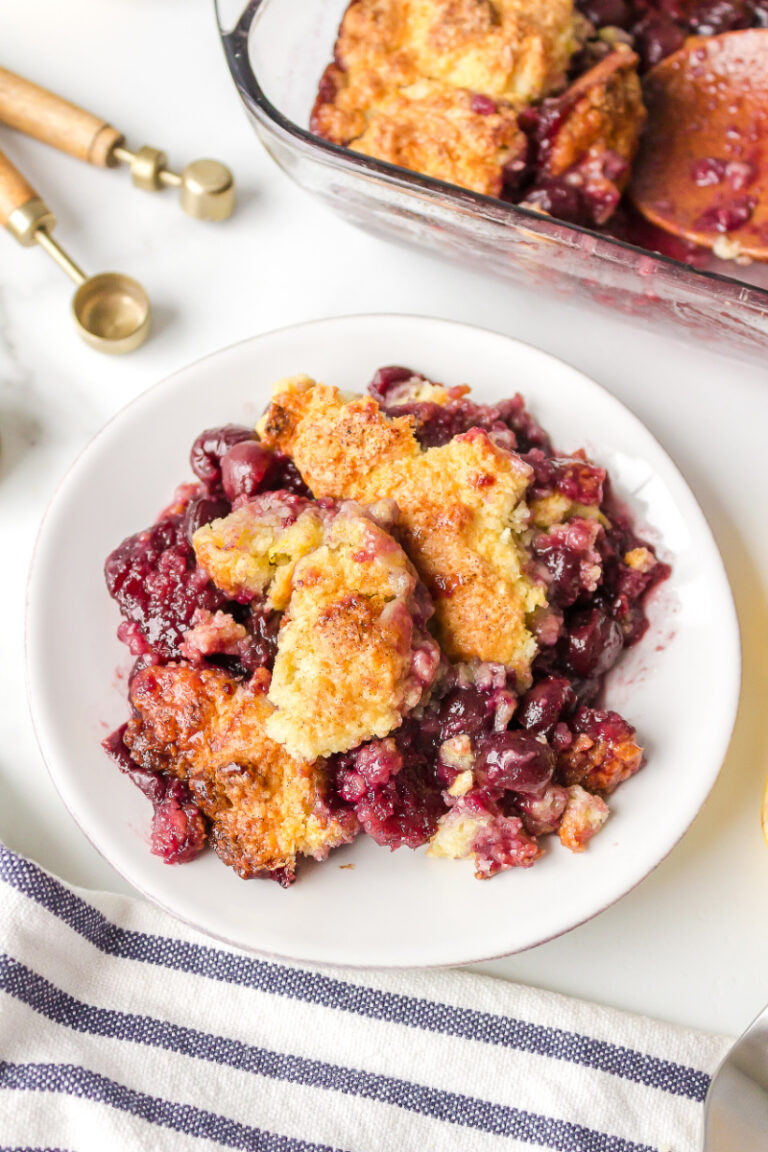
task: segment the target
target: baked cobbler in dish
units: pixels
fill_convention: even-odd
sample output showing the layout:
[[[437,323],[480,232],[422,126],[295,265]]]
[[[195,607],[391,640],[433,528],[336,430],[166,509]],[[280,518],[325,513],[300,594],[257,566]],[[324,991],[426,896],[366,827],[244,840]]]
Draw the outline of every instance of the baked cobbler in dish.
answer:
[[[202,432],[190,454],[196,482],[181,485],[155,525],[125,540],[106,561],[106,583],[123,616],[117,633],[137,659],[129,680],[130,719],[103,746],[154,804],[151,850],[172,863],[188,861],[208,844],[242,877],[269,876],[289,885],[302,858],[323,859],[362,832],[388,848],[427,846],[430,857],[472,857],[478,878],[537,861],[552,834],[580,853],[609,817],[608,796],[643,765],[643,750],[629,721],[599,706],[602,682],[625,648],[639,641],[647,628],[645,598],[669,572],[614,498],[606,472],[581,453],[561,457],[518,396],[491,406],[473,402],[466,386],[444,386],[406,368],[378,370],[365,395],[349,395],[303,375],[279,381],[257,430],[231,425]]]
[[[517,199],[536,186],[539,206],[550,210],[542,195],[545,184],[568,173],[592,184],[609,182],[620,193],[628,174],[645,116],[636,69],[637,56],[619,35],[594,47],[595,27],[569,0],[352,0],[342,20],[332,62],[324,73],[311,118],[311,130],[333,143],[485,194]],[[569,86],[575,61],[583,61],[578,80]],[[552,101],[557,100],[558,115],[552,115]],[[535,109],[544,111],[541,125]]]
[[[622,196],[628,184],[646,119],[641,82],[644,73],[681,47],[688,36],[712,36],[736,30],[768,27],[768,0],[351,0],[341,21],[332,60],[321,77],[310,120],[311,131],[333,144],[489,196],[498,197],[579,225],[603,229],[625,240],[686,260],[698,259],[703,250],[646,222]],[[718,230],[726,234],[744,224],[743,218],[718,221]]]

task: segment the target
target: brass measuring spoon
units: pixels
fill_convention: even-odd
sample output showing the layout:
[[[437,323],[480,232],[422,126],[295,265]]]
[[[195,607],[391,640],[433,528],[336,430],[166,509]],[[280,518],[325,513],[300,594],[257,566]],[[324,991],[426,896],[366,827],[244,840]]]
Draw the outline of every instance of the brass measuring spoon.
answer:
[[[78,330],[85,342],[98,351],[113,354],[126,353],[140,346],[148,334],[150,319],[150,302],[142,286],[132,278],[119,273],[102,273],[89,278],[50,235],[57,222],[54,215],[8,158],[0,150],[0,222],[24,247],[39,243],[78,285],[72,303],[72,308]]]
[[[129,163],[134,186],[155,192],[165,186],[179,188],[181,208],[189,215],[200,220],[221,221],[231,216],[235,208],[235,187],[232,172],[219,161],[207,159],[194,160],[179,174],[168,169],[166,154],[156,148],[145,146],[134,152],[126,148],[124,136],[104,120],[24,78],[0,67],[0,119],[7,125],[17,129],[79,159],[99,167],[113,167],[120,163]]]
[[[714,36],[689,38],[682,48],[651,69],[643,79],[643,96],[649,115],[632,176],[630,196],[643,216],[666,231],[712,249],[725,258],[741,256],[768,261],[768,29],[748,29]]]

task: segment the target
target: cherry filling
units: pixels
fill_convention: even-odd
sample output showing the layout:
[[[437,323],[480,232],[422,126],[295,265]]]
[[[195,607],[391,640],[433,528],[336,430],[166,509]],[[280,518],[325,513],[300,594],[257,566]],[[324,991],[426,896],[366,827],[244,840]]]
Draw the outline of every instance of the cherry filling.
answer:
[[[648,70],[683,46],[686,34],[683,26],[662,11],[650,11],[633,25],[633,45],[639,55],[642,69]]]
[[[379,844],[393,849],[403,846],[416,848],[430,840],[445,809],[441,793],[442,784],[437,775],[434,744],[428,723],[406,720],[393,737],[371,742],[335,758],[331,766],[338,796],[353,809],[363,830]]]
[[[273,452],[272,460],[261,487],[260,491],[284,491],[307,498],[311,498],[312,494],[291,459],[279,452]]]
[[[461,735],[476,737],[491,730],[493,705],[490,695],[476,687],[457,687],[450,691],[441,702],[438,713],[440,738],[442,742]]]
[[[563,712],[573,709],[576,698],[570,681],[564,677],[545,676],[534,684],[522,699],[517,719],[523,729],[548,738],[552,736]]]
[[[190,464],[193,472],[206,486],[209,491],[220,490],[222,477],[222,459],[232,448],[241,443],[254,440],[253,430],[245,426],[230,424],[223,426],[205,430],[195,440],[190,451]]]
[[[532,205],[559,219],[587,227],[603,226],[614,213],[621,199],[621,187],[628,169],[627,161],[607,149],[598,155],[589,155],[557,176],[545,175],[538,177],[525,193],[525,206]]]
[[[170,864],[184,863],[196,857],[206,845],[207,822],[195,804],[187,785],[182,781],[153,770],[141,767],[133,760],[123,738],[127,725],[123,725],[102,742],[102,746],[121,771],[126,774],[151,802],[154,808],[151,829],[151,852]]]
[[[507,792],[540,794],[551,781],[557,758],[547,743],[538,739],[531,731],[519,729],[486,736],[478,741],[475,762],[476,784],[489,795],[500,794]]]
[[[250,498],[258,494],[274,459],[274,454],[268,449],[254,440],[246,440],[234,445],[221,459],[221,485],[228,501],[232,503],[240,497]]]
[[[451,395],[460,390],[446,389],[449,399],[444,403],[411,398],[425,378],[409,369],[397,365],[378,369],[367,389],[389,416],[413,416],[415,424],[414,432],[421,445],[426,448],[445,445],[456,436],[463,434],[473,428],[480,428],[502,447],[523,453],[539,448],[551,455],[551,445],[547,434],[526,409],[520,394],[494,405],[478,404],[463,397]],[[413,381],[412,389],[406,386]]]
[[[624,28],[629,24],[631,17],[630,5],[624,0],[580,0],[578,6],[583,15],[598,29],[611,26]]]
[[[768,25],[768,3],[764,0],[688,0],[577,0],[578,9],[598,29],[609,27],[619,28],[628,32],[628,41],[640,57],[641,70],[647,70],[680,48],[688,35],[711,36],[737,30]]]
[[[194,615],[199,611],[216,612],[228,602],[226,597],[197,566],[188,531],[187,512],[160,521],[148,529],[126,539],[106,560],[105,575],[109,593],[116,601],[124,618],[117,633],[136,656],[151,653],[161,662],[178,658],[185,634],[191,628]]]
[[[281,614],[268,608],[263,602],[253,601],[247,606],[230,604],[231,616],[228,612],[223,619],[203,613],[194,618],[192,630],[186,634],[182,655],[193,663],[205,662],[224,669],[237,679],[249,679],[260,668],[271,670],[275,662]]]
[[[534,472],[530,490],[530,498],[538,498],[558,492],[576,503],[599,506],[602,502],[606,471],[592,464],[581,454],[577,453],[568,458],[558,458],[546,453],[539,448],[535,448],[522,455]]]
[[[254,605],[249,613],[227,598],[197,566],[191,539],[198,528],[228,514],[234,506],[263,492],[278,491],[296,499],[310,495],[292,460],[261,445],[250,428],[232,424],[203,431],[193,442],[189,462],[200,484],[187,486],[182,509],[179,504],[149,529],[127,538],[106,560],[105,573],[108,590],[124,616],[117,633],[136,656],[150,656],[160,664],[182,657],[185,635],[201,620],[223,610],[246,628],[248,636],[237,652],[210,650],[211,662],[224,666],[237,675],[248,676],[258,667],[272,667],[276,646],[278,618]]]

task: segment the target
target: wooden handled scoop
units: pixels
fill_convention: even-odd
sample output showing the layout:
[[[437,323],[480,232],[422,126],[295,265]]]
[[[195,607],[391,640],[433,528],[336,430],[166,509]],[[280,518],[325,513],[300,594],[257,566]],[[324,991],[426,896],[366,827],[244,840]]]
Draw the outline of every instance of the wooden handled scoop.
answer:
[[[768,29],[751,29],[714,36],[689,38],[681,49],[647,72],[642,89],[649,116],[631,181],[630,195],[639,211],[652,223],[673,234],[713,249],[716,255],[728,258],[743,256],[768,261]]]
[[[229,169],[218,161],[207,159],[193,161],[179,174],[168,169],[166,156],[161,150],[146,146],[133,153],[126,147],[124,135],[102,119],[22,77],[0,67],[0,121],[79,159],[99,167],[112,167],[120,163],[129,163],[134,184],[141,189],[157,191],[166,186],[179,188],[181,207],[192,217],[203,220],[223,220],[232,215],[235,207],[235,189],[233,176]]]
[[[54,215],[8,158],[0,151],[0,223],[24,246],[41,245],[78,286],[71,305],[79,334],[92,347],[99,351],[114,354],[126,353],[140,346],[148,334],[150,319],[150,304],[144,289],[136,280],[119,273],[103,273],[89,278],[52,237],[51,233],[56,223]]]

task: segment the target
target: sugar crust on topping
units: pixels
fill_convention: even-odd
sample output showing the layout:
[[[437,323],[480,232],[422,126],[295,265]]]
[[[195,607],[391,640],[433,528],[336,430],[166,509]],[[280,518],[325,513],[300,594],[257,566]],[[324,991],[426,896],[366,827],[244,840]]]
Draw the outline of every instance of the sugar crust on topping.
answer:
[[[295,563],[322,542],[324,531],[323,519],[316,508],[306,507],[293,522],[270,492],[246,504],[226,516],[201,527],[194,534],[193,545],[198,563],[223,592],[236,599],[248,599],[265,592],[269,608],[284,610],[290,596],[291,577]],[[296,503],[296,497],[288,497],[290,501]]]
[[[405,715],[427,698],[440,655],[421,625],[414,629],[413,615],[418,579],[415,569],[394,537],[360,506],[349,500],[338,511],[307,506],[292,523],[275,514],[275,500],[256,499],[198,531],[193,540],[198,560],[219,587],[232,596],[265,595],[269,607],[284,611],[268,698],[277,710],[267,721],[267,732],[297,758],[311,760],[350,749],[364,741],[384,737],[400,724]],[[392,522],[398,513],[391,503],[372,510]]]
[[[530,612],[546,603],[544,588],[527,573],[522,537],[528,526],[528,511],[524,497],[532,472],[522,459],[495,446],[484,432],[474,430],[423,452],[415,437],[411,417],[388,418],[371,398],[361,397],[345,402],[337,390],[302,375],[277,384],[271,405],[258,427],[267,444],[289,454],[315,495],[351,498],[367,503],[387,497],[396,501],[401,513],[400,530],[405,547],[435,601],[436,632],[445,654],[452,660],[498,662],[515,670],[523,684],[528,682],[537,645],[525,621]]]
[[[280,632],[269,697],[277,710],[268,720],[267,731],[295,755],[309,759],[351,749],[367,739],[385,737],[428,695],[439,660],[436,644],[414,626],[412,612],[418,577],[400,545],[356,506],[346,504],[330,524],[324,543],[298,561],[293,571],[291,596]],[[419,664],[413,657],[419,649],[424,659]],[[422,679],[417,668],[427,671]]]
[[[348,145],[352,150],[486,195],[497,196],[502,192],[504,167],[516,161],[524,162],[527,146],[526,138],[519,128],[514,111],[503,107],[486,115],[475,110],[471,93],[428,81],[419,81],[399,91],[387,95],[367,119],[365,130]]]
[[[300,854],[323,860],[331,849],[351,839],[354,831],[349,822],[330,815],[324,803],[325,767],[322,761],[311,764],[297,761],[267,734],[267,723],[273,709],[258,687],[239,683],[222,670],[169,664],[144,668],[132,680],[130,697],[135,712],[124,737],[134,760],[145,767],[166,772],[188,782],[197,806],[212,821],[211,840],[218,855],[244,879],[264,871],[293,870]]]
[[[587,25],[569,0],[445,0],[357,0],[346,10],[337,39],[334,62],[326,72],[312,118],[313,130],[333,142],[494,196],[501,191],[503,165],[525,154],[525,137],[518,127],[514,111],[564,86],[570,58],[582,43]],[[481,94],[491,105],[473,103],[473,94]]]

